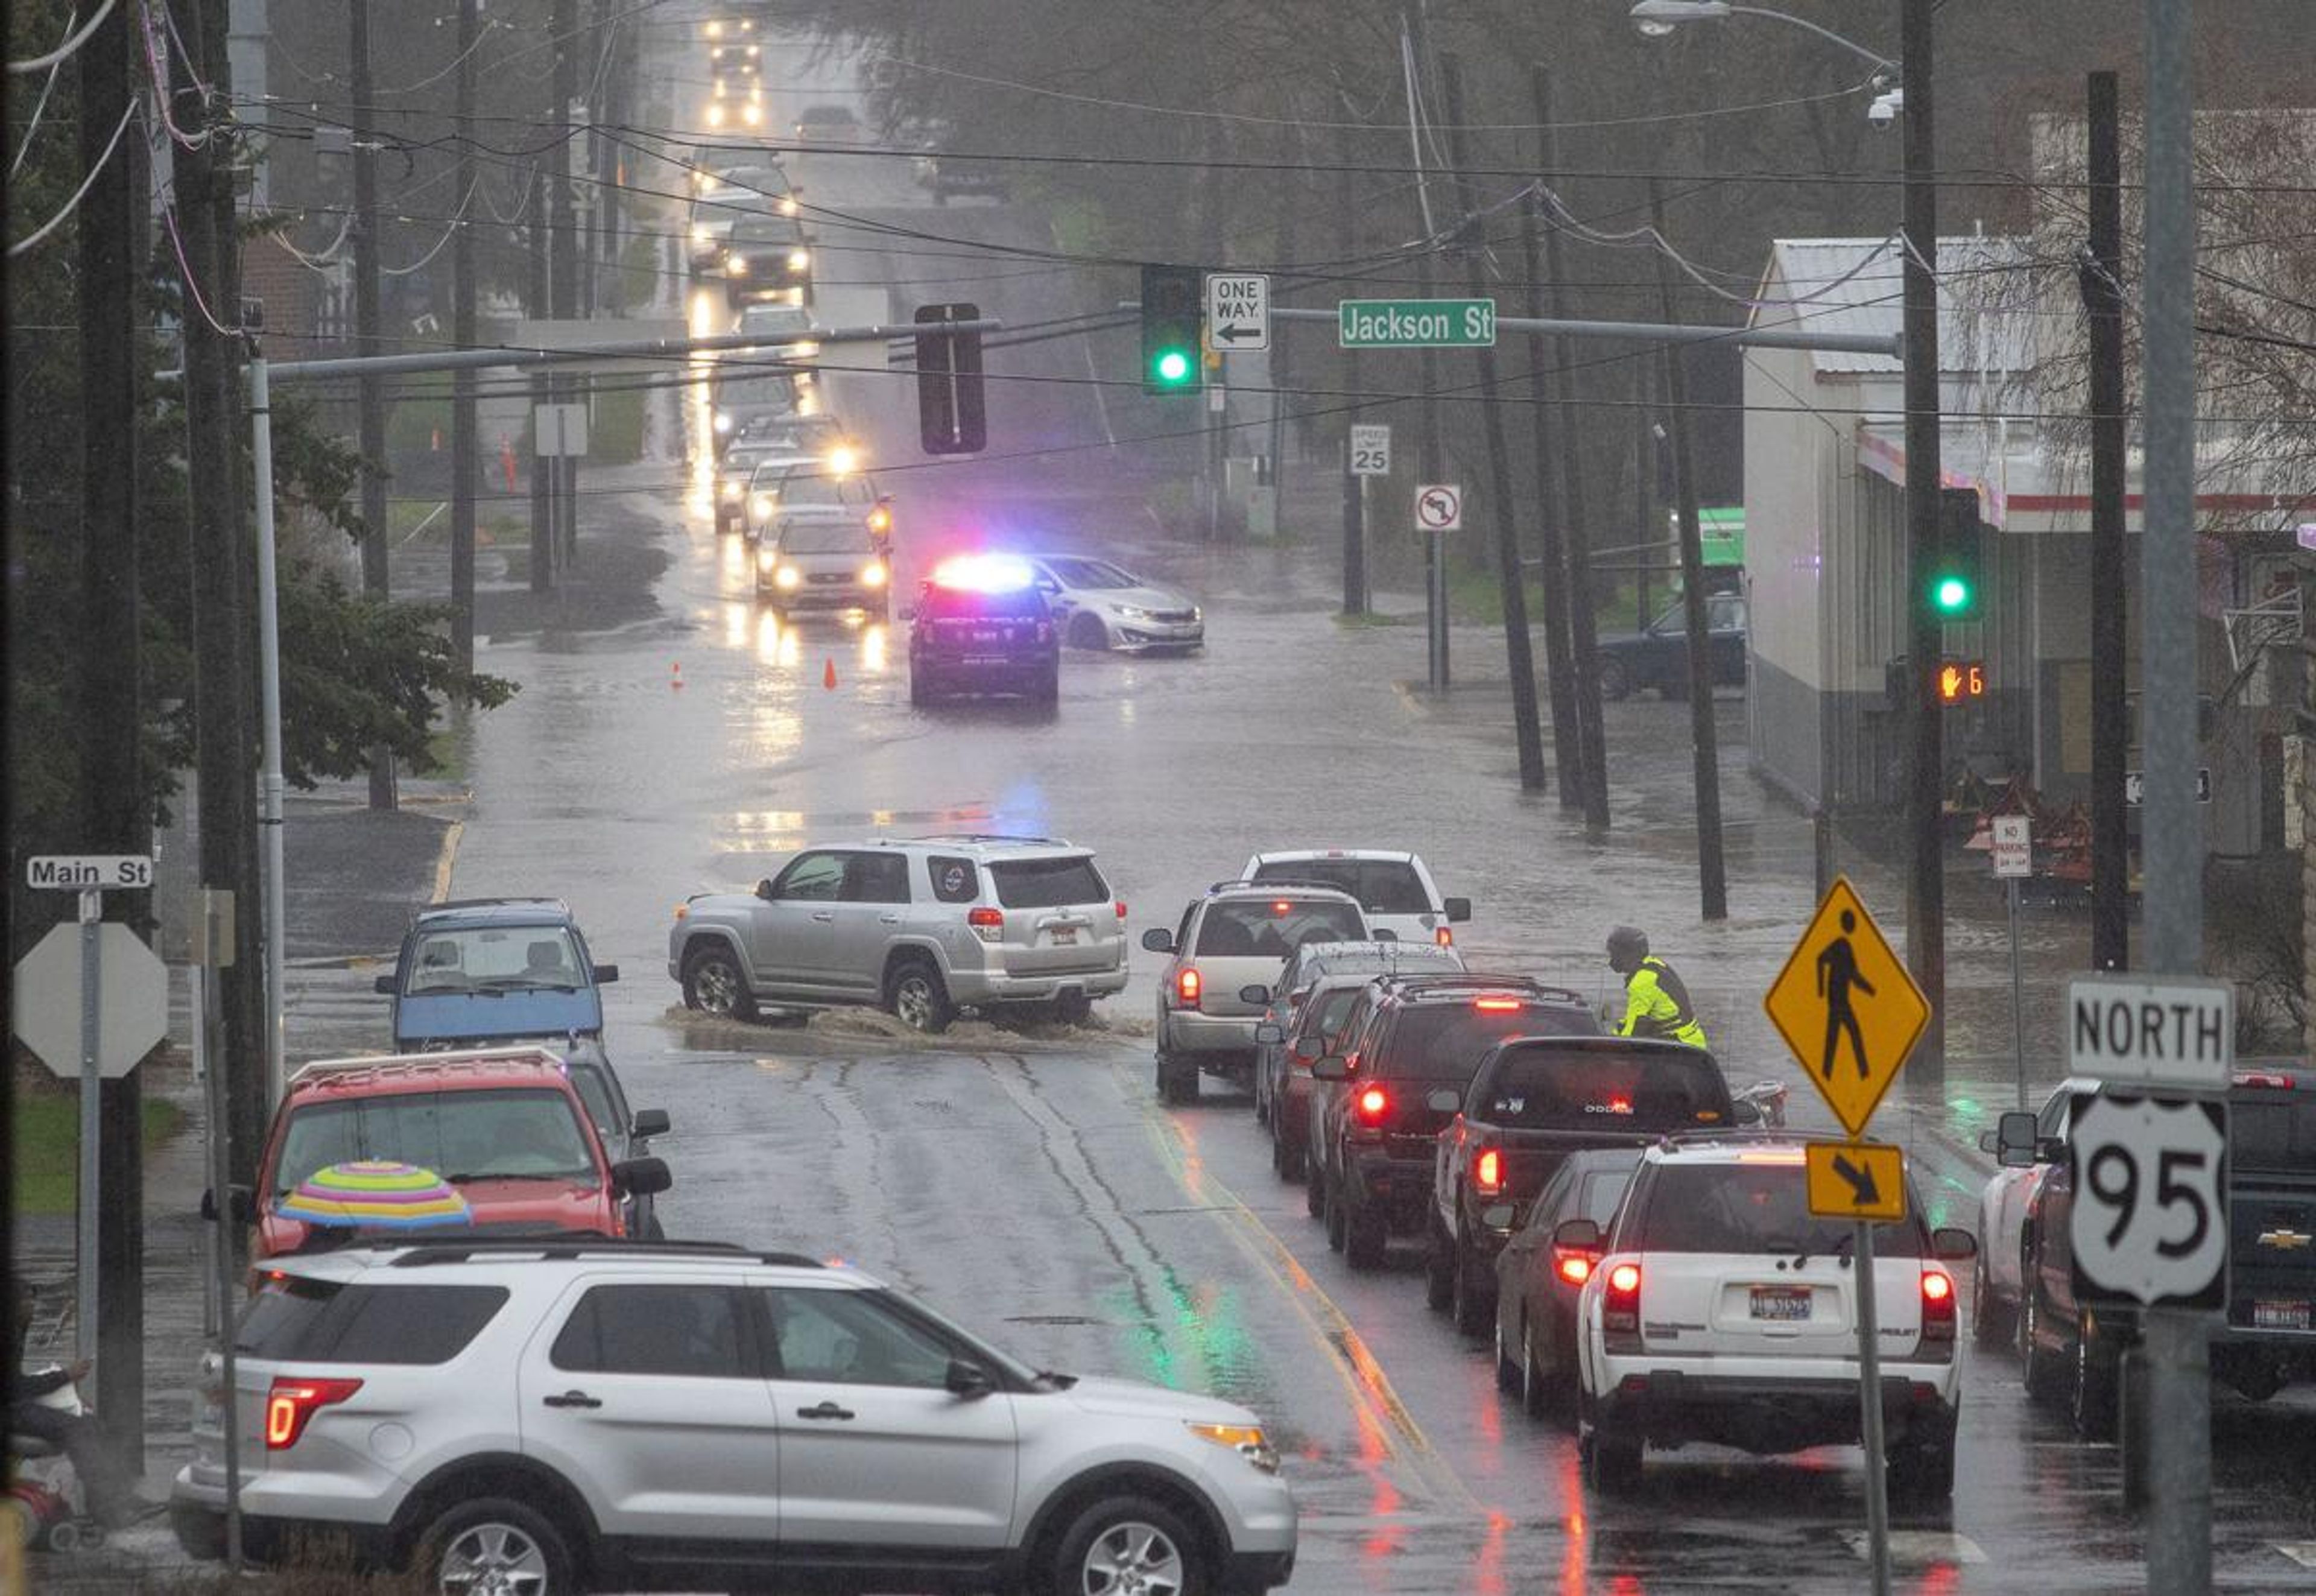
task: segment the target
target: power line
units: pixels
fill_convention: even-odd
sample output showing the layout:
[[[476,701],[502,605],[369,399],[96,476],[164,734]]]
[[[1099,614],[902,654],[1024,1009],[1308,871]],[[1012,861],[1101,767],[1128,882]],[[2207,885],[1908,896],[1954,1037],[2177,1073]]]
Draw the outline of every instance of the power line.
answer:
[[[102,0],[96,12],[86,23],[52,51],[40,57],[6,62],[6,68],[9,73],[22,74],[49,69],[72,57],[99,28],[113,10],[119,0]]]
[[[123,135],[137,114],[138,107],[133,98],[113,132],[101,158],[91,166],[78,187],[58,212],[27,236],[9,245],[6,254],[10,259],[23,254],[39,245],[73,215],[102,172],[114,156]]]

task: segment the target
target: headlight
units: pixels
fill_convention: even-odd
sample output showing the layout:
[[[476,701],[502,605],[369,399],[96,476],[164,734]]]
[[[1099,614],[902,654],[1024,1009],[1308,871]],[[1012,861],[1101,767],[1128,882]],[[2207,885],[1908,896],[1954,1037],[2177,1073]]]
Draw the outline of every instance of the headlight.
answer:
[[[770,573],[776,569],[778,562],[777,553],[773,548],[766,548],[759,550],[757,554],[757,565],[761,572]]]
[[[707,119],[709,125],[714,128],[722,128],[725,119],[725,109],[720,103],[711,103],[707,113]]]
[[[1275,1474],[1279,1467],[1277,1451],[1259,1427],[1186,1422],[1188,1429],[1200,1439],[1234,1450],[1258,1469],[1268,1474]]]
[[[1202,609],[1193,606],[1189,613],[1191,623],[1198,623],[1202,621]]]
[[[874,588],[884,586],[887,580],[887,574],[882,562],[872,561],[861,569],[860,580],[864,586]]]
[[[803,359],[815,356],[820,351],[820,345],[815,342],[807,340],[795,343],[790,348],[791,358]]]
[[[771,516],[774,502],[771,495],[759,494],[753,498],[751,504],[752,513],[760,520]]]
[[[719,485],[719,496],[723,501],[730,502],[738,500],[742,493],[742,484],[728,479]]]
[[[892,526],[892,515],[889,509],[881,504],[871,510],[865,522],[872,533],[882,534],[889,532]]]
[[[841,444],[832,449],[827,458],[828,469],[835,475],[849,474],[857,468],[859,463],[857,451],[850,446]]]
[[[1141,607],[1123,604],[1111,604],[1110,608],[1115,614],[1123,619],[1139,621],[1149,620],[1152,612]]]
[[[746,54],[751,60],[758,58],[760,53],[760,47],[753,43],[747,46]]]
[[[779,205],[780,214],[790,217],[797,216],[799,210],[799,203],[792,195],[782,199]]]
[[[781,566],[775,574],[775,584],[781,589],[792,589],[800,584],[801,575],[797,568],[791,566]]]
[[[758,127],[762,125],[763,114],[762,105],[753,102],[744,108],[743,117],[744,123],[751,127]]]
[[[713,39],[720,37],[722,31],[722,23],[718,21],[710,21],[706,25],[706,33],[708,38]]]
[[[729,254],[726,259],[726,268],[728,274],[736,277],[746,275],[749,263],[745,256],[736,254]]]
[[[691,229],[691,237],[694,242],[708,242],[712,236],[713,229],[711,225],[706,222],[695,223]]]
[[[791,250],[787,258],[788,268],[792,272],[800,272],[805,270],[810,265],[810,256],[808,251],[801,248]]]
[[[726,433],[732,430],[734,417],[727,412],[717,412],[713,418],[713,427],[717,433]]]

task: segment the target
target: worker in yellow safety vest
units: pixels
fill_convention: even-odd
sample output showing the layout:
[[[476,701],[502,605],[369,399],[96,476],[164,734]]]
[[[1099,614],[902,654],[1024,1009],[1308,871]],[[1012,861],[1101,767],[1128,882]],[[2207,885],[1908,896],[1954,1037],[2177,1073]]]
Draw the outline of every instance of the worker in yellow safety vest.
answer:
[[[1667,962],[1650,955],[1647,936],[1636,927],[1619,926],[1612,930],[1607,941],[1609,967],[1626,979],[1626,1005],[1622,1021],[1614,1027],[1614,1035],[1669,1039],[1700,1048],[1707,1046],[1706,1033],[1697,1019],[1683,981]]]

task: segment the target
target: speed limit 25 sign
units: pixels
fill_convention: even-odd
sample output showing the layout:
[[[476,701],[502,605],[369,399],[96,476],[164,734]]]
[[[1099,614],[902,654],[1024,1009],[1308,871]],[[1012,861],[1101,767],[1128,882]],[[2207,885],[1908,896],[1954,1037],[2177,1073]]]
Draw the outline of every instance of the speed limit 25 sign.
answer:
[[[2225,1305],[2229,1237],[2225,1106],[2214,1101],[2097,1095],[2076,1097],[2071,1107],[2070,1140],[2072,1181],[2070,1239],[2077,1301],[2208,1308]]]

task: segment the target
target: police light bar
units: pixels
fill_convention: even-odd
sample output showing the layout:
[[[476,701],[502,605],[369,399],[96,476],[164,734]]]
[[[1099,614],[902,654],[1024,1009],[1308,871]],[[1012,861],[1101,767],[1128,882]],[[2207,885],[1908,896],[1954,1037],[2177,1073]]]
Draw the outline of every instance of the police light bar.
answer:
[[[1027,563],[1009,556],[975,554],[951,557],[937,565],[930,580],[938,587],[993,593],[1018,591],[1031,585],[1035,576]]]

